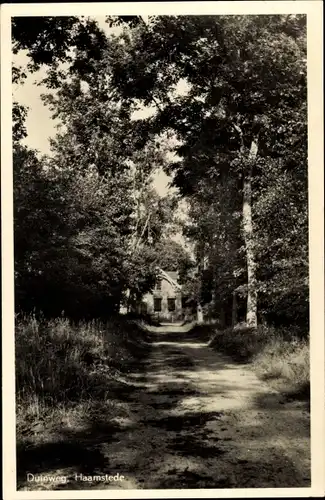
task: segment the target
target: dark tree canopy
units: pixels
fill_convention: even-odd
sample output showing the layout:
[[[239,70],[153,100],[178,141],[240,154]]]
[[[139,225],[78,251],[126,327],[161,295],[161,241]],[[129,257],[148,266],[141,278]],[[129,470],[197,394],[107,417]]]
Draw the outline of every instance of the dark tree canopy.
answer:
[[[45,67],[44,87],[54,91],[44,96],[44,101],[64,126],[52,141],[52,159],[41,158],[19,144],[27,132],[24,124],[26,109],[16,102],[13,108],[15,152],[17,249],[17,266],[22,292],[35,279],[43,287],[74,291],[79,304],[94,303],[94,311],[100,294],[116,308],[128,289],[138,297],[153,285],[156,266],[180,271],[185,285],[194,298],[218,314],[228,311],[235,291],[242,311],[247,296],[253,297],[259,319],[275,322],[308,322],[308,262],[306,17],[302,15],[193,16],[150,16],[146,21],[140,16],[107,17],[108,26],[120,26],[118,34],[110,35],[101,30],[95,19],[70,17],[13,18],[12,30],[14,53],[26,50],[30,60],[28,68],[13,68],[13,83],[23,84],[26,74]],[[174,219],[178,197],[161,198],[150,188],[150,179],[159,167],[172,176],[172,183],[189,206],[188,219],[182,222]],[[195,263],[170,237],[173,224],[190,239],[195,250]],[[148,104],[156,111],[149,116],[135,119],[132,114]],[[29,228],[30,240],[23,235],[24,219]],[[69,267],[64,269],[62,252],[69,256]],[[52,270],[43,266],[51,260],[58,263]],[[176,153],[176,159],[166,153]]]

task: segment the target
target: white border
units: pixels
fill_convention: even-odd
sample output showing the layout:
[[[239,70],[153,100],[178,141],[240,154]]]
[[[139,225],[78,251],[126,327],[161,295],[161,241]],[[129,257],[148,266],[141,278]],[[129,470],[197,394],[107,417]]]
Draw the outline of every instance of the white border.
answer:
[[[2,215],[2,303],[3,317],[2,321],[3,373],[3,471],[5,500],[36,499],[73,499],[106,498],[213,498],[227,498],[298,497],[323,496],[325,464],[324,456],[325,446],[324,395],[324,234],[323,226],[324,216],[323,100],[322,59],[323,36],[322,23],[323,6],[321,0],[307,1],[256,1],[186,2],[117,3],[5,4],[1,7],[1,86],[2,91],[1,110],[1,161]],[[208,14],[278,14],[283,13],[307,13],[308,39],[308,117],[309,167],[309,222],[310,268],[311,346],[311,420],[312,488],[251,488],[247,489],[117,490],[40,491],[16,491],[15,423],[14,336],[13,223],[12,196],[13,192],[12,169],[11,110],[12,101],[10,16],[81,15],[97,16],[101,15]]]

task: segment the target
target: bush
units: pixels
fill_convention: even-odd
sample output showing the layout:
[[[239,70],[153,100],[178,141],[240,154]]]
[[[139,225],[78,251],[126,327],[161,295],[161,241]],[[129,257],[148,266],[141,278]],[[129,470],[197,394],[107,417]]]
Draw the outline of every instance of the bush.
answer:
[[[66,407],[82,402],[106,399],[112,389],[112,383],[121,372],[127,373],[133,363],[137,362],[149,347],[146,343],[148,334],[135,323],[116,318],[104,323],[98,321],[82,322],[75,324],[64,318],[48,321],[29,316],[17,319],[16,324],[16,397],[18,422],[29,414],[39,415],[58,406]]]
[[[256,329],[244,326],[237,328],[229,328],[225,330],[215,332],[209,343],[211,347],[224,353],[231,356],[234,360],[247,363],[251,362],[259,377],[265,380],[271,380],[277,384],[279,388],[284,389],[288,392],[294,392],[305,396],[309,396],[310,372],[309,343],[308,339],[299,337],[291,329],[287,328],[277,329],[273,327],[265,326],[261,326]]]
[[[264,349],[261,353],[256,356],[254,363],[256,370],[260,377],[265,380],[271,380],[281,382],[285,384],[289,392],[295,392],[306,396],[309,394],[310,374],[310,357],[308,341],[293,339],[290,341],[284,341],[280,338],[271,341]]]
[[[248,362],[252,360],[254,356],[258,354],[270,340],[272,333],[267,331],[263,328],[254,329],[245,326],[238,328],[228,328],[224,330],[216,332],[210,341],[210,346],[230,355],[237,361],[242,362]]]

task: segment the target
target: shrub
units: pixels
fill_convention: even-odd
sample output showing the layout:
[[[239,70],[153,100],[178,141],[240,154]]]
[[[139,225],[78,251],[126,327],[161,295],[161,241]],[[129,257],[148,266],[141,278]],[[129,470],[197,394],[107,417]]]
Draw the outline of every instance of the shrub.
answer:
[[[124,321],[116,318],[104,323],[97,321],[73,323],[64,318],[48,321],[29,316],[17,319],[16,324],[16,396],[18,420],[29,414],[39,415],[48,409],[61,405],[66,406],[77,404],[83,401],[97,400],[106,398],[112,386],[112,382],[120,372],[127,372],[132,364],[138,360],[148,348],[145,341],[148,334],[135,323]]]
[[[310,376],[310,360],[309,345],[307,340],[301,340],[294,338],[290,341],[279,338],[271,341],[261,353],[256,356],[254,363],[257,372],[262,379],[267,380],[274,380],[283,383],[287,388],[289,392],[295,392],[307,396],[309,392]]]
[[[237,328],[229,328],[222,331],[215,331],[210,341],[209,345],[213,348],[231,356],[235,360],[241,362],[252,363],[259,377],[265,380],[271,380],[288,392],[294,392],[306,396],[309,394],[310,373],[309,342],[305,335],[299,336],[289,328],[276,329],[276,328],[263,325],[255,329],[244,326]]]
[[[247,362],[251,361],[256,354],[261,351],[270,339],[264,328],[254,329],[243,326],[239,328],[230,328],[216,332],[210,341],[210,346],[216,349],[218,349],[232,356],[236,361]]]

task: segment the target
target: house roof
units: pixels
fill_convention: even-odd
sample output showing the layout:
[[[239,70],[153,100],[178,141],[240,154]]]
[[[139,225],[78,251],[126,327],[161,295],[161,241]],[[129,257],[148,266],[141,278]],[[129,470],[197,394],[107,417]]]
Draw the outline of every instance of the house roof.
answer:
[[[168,274],[173,280],[177,282],[178,280],[178,272],[165,270],[166,274]]]
[[[160,268],[158,268],[159,271],[162,276],[169,281],[172,285],[181,290],[182,287],[181,286],[178,282],[178,273],[174,271],[167,272]]]

